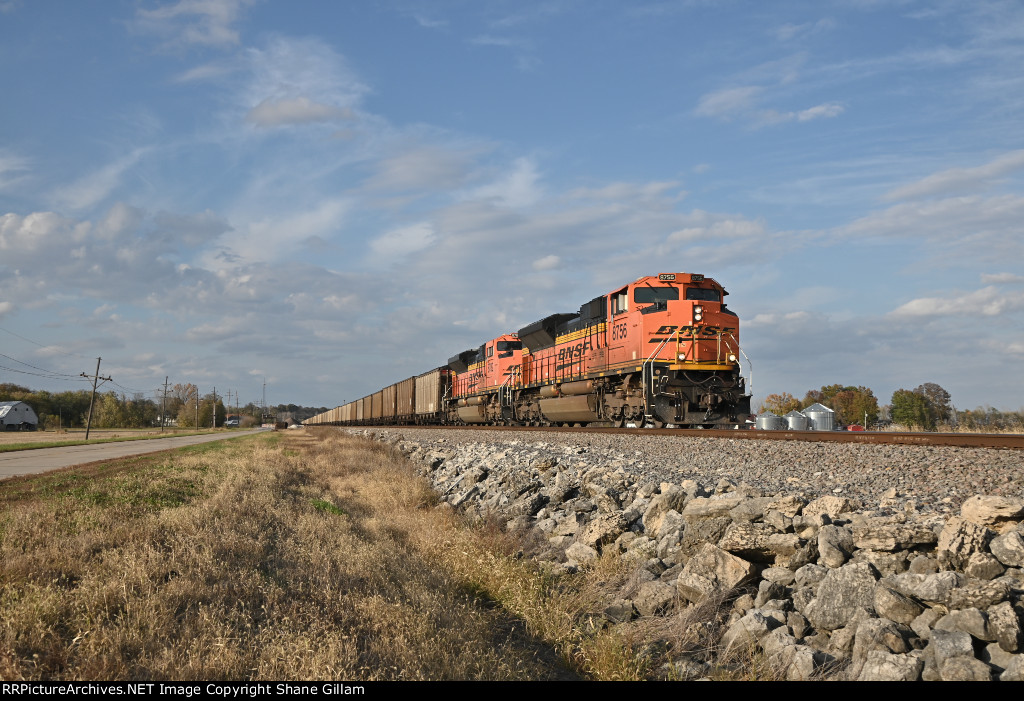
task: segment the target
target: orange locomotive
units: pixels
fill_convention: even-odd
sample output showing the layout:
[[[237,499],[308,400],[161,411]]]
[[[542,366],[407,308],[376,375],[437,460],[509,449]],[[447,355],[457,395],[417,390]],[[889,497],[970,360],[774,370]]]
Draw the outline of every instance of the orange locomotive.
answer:
[[[554,314],[510,334],[506,334],[451,358],[447,366],[456,373],[446,403],[446,421],[457,423],[546,423],[634,425],[716,426],[744,424],[750,412],[750,399],[740,375],[738,317],[724,304],[725,289],[715,281],[698,274],[666,273],[645,277],[584,304],[578,314]]]
[[[578,313],[555,314],[450,358],[447,367],[437,368],[305,421],[307,425],[372,425],[404,423],[581,424],[679,426],[732,426],[745,424],[750,411],[750,399],[739,371],[738,317],[724,305],[725,289],[715,281],[698,274],[665,273],[643,278],[582,305]]]

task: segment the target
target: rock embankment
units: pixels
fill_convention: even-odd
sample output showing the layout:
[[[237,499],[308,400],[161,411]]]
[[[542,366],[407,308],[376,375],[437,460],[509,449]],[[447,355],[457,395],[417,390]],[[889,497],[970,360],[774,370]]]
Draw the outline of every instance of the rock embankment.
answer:
[[[716,655],[742,646],[758,648],[787,679],[806,679],[821,674],[856,680],[1024,680],[1024,473],[1017,453],[894,446],[822,446],[679,438],[626,445],[617,437],[585,435],[554,445],[549,434],[474,434],[401,429],[365,431],[405,451],[448,503],[472,514],[502,517],[510,528],[533,528],[543,533],[548,547],[537,556],[545,566],[571,572],[609,551],[636,563],[632,587],[608,605],[604,615],[612,625],[640,616],[667,615],[709,601],[722,600],[726,618]],[[715,662],[710,651],[675,661],[674,676],[699,676]]]

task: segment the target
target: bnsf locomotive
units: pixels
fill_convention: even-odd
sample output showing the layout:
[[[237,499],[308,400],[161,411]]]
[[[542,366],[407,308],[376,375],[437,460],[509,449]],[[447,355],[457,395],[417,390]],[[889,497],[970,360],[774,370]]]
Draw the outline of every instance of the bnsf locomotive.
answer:
[[[373,425],[397,423],[643,425],[689,427],[719,427],[745,424],[750,412],[750,397],[740,374],[738,318],[724,303],[725,289],[711,278],[689,273],[666,273],[642,278],[582,305],[578,313],[555,314],[451,357],[446,366],[392,385],[378,392],[307,420],[306,425]]]

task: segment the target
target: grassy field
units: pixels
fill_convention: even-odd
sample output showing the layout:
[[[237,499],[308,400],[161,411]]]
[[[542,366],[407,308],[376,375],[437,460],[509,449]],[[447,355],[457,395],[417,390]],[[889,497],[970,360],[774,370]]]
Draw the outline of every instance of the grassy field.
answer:
[[[444,504],[401,456],[378,444],[329,431],[266,435],[0,482],[0,678],[7,680],[327,679],[378,680],[459,679],[637,679],[653,677],[668,655],[704,645],[712,632],[706,610],[608,627],[599,614],[610,595],[630,586],[631,569],[614,557],[603,558],[585,574],[558,577],[542,574],[528,556],[532,542],[488,523],[469,524]]]

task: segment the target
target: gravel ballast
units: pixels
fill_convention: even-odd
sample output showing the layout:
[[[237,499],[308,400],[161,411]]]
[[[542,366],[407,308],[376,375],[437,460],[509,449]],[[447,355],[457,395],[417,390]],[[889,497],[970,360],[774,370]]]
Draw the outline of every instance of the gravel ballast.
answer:
[[[626,434],[403,428],[375,428],[355,432],[389,444],[408,456],[418,473],[429,479],[444,504],[473,517],[485,517],[523,535],[530,555],[544,571],[572,576],[609,554],[632,569],[628,580],[612,592],[602,615],[608,625],[629,625],[632,620],[692,615],[709,601],[714,613],[704,621],[709,644],[671,648],[657,674],[664,678],[694,678],[735,658],[734,651],[759,650],[779,679],[839,678],[853,680],[1024,680],[1024,451],[953,447],[761,441],[724,437],[667,436],[639,431]]]
[[[432,449],[472,443],[489,450],[550,452],[564,457],[560,464],[572,463],[577,467],[613,465],[644,480],[678,483],[686,478],[709,484],[723,478],[747,484],[768,493],[799,492],[810,498],[837,494],[871,507],[890,497],[893,489],[920,511],[957,513],[964,500],[975,494],[1024,497],[1024,451],[902,445],[869,445],[658,436],[583,433],[577,434],[451,429],[401,428],[375,428],[371,430]]]

